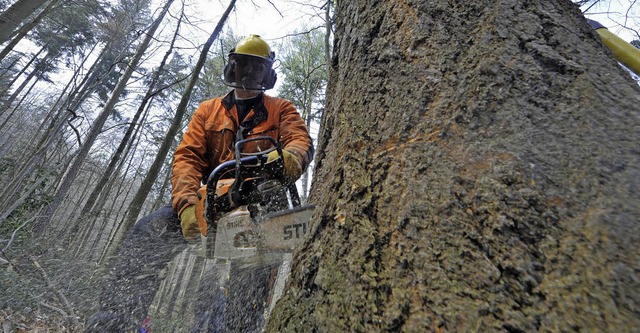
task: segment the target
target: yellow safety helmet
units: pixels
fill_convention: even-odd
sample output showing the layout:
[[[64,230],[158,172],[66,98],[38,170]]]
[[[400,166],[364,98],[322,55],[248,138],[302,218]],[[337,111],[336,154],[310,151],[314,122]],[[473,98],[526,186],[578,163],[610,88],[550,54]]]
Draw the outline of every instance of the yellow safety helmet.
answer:
[[[242,39],[229,54],[229,61],[224,68],[223,83],[231,87],[250,90],[265,90],[273,88],[277,79],[276,73],[272,68],[273,63],[275,58],[275,54],[264,40],[258,35],[254,34]]]
[[[253,55],[271,59],[272,57],[272,53],[269,45],[258,35],[253,34],[241,40],[237,45],[233,53],[249,55]]]

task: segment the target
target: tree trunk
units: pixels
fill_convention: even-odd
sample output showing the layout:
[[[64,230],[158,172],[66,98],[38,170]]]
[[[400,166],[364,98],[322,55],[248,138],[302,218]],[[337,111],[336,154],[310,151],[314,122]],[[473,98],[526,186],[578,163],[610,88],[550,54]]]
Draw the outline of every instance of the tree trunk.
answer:
[[[164,71],[164,67],[170,56],[173,51],[175,41],[178,35],[182,17],[181,17],[177,24],[171,43],[160,64],[155,71],[147,90],[130,124],[104,173],[96,185],[93,191],[85,204],[79,217],[80,218],[85,215],[90,211],[104,186],[111,177],[114,170],[134,133],[135,129],[142,126],[143,120],[138,123],[150,100],[157,94],[156,87],[160,78],[160,74]]]
[[[323,118],[311,203],[317,204],[312,237],[296,254],[288,291],[278,303],[267,328],[269,332],[317,331],[322,332],[440,332],[631,331],[640,326],[640,222],[640,116],[640,89],[608,53],[574,4],[564,0],[384,1],[338,1],[338,17],[327,109]]]
[[[84,161],[102,128],[112,111],[133,72],[137,67],[139,62],[147,48],[155,32],[164,18],[174,0],[168,0],[160,15],[153,23],[147,32],[119,80],[111,96],[98,116],[93,123],[74,161],[68,169],[66,174],[51,203],[47,205],[38,219],[34,227],[36,233],[41,235],[53,214],[70,188],[78,173],[81,165]]]
[[[37,16],[28,23],[22,26],[17,32],[16,36],[12,38],[10,42],[0,52],[0,61],[2,61],[17,44],[47,15],[50,13],[54,6],[59,0],[52,0],[47,5]]]
[[[40,127],[32,137],[31,142],[36,142],[30,150],[22,155],[24,156],[15,164],[20,165],[12,175],[11,181],[7,182],[0,193],[0,210],[11,215],[12,211],[3,211],[7,206],[12,204],[15,195],[23,190],[27,184],[25,180],[30,176],[34,168],[39,165],[44,165],[43,161],[45,153],[50,151],[51,144],[55,138],[59,138],[59,134],[66,119],[67,109],[58,108],[59,103],[63,100],[64,95],[79,74],[79,70],[76,70],[71,78],[63,89],[61,94],[51,108],[51,110],[45,118]],[[0,133],[4,131],[11,114],[8,114],[0,127]],[[84,57],[80,66],[80,69],[88,57]],[[44,48],[39,51],[44,51]],[[36,59],[35,56],[32,61]]]
[[[301,178],[301,186],[302,192],[300,196],[302,203],[307,203],[309,194],[309,184],[311,168],[310,166],[303,174]],[[312,99],[315,94],[313,92],[310,96],[310,100],[308,104],[309,109],[306,113],[304,119],[307,127],[310,131],[311,127],[312,119],[315,117],[311,109]],[[315,91],[314,89],[310,91]]]
[[[41,74],[39,68],[38,70],[37,65],[27,76],[8,98],[0,107],[0,114],[8,114],[7,119],[11,117],[12,112],[9,112],[13,103],[24,89],[30,82],[35,76],[37,81],[37,75]]]
[[[0,78],[2,78],[6,76],[4,75],[10,74],[15,67],[16,67],[18,63],[21,59],[21,57],[15,56],[17,57],[12,57],[9,59],[10,63],[3,66],[2,67],[4,68],[0,68]]]
[[[0,16],[0,44],[6,42],[14,31],[19,26],[31,15],[48,0],[18,0],[4,12]]]
[[[190,99],[191,93],[206,59],[208,51],[222,29],[227,19],[229,14],[234,7],[236,0],[231,0],[228,6],[218,22],[212,33],[204,45],[197,62],[194,68],[192,76],[184,92],[171,125],[164,139],[153,163],[146,175],[129,206],[129,211],[124,221],[122,236],[127,234],[127,233],[135,223],[145,201],[149,191],[154,183],[165,161],[166,157],[182,123],[182,119],[184,115]],[[111,250],[110,248],[108,257],[116,252],[124,239],[116,239]]]
[[[324,43],[325,57],[327,76],[328,78],[329,69],[331,65],[331,36],[333,32],[333,20],[331,16],[331,7],[333,0],[327,0],[325,6],[325,36]]]
[[[7,124],[17,111],[19,110],[20,106],[29,95],[35,86],[40,81],[36,80],[29,86],[26,92],[22,95],[21,99],[14,105],[9,105],[14,103],[14,99],[13,94],[9,99],[12,101],[7,105],[11,107],[11,111],[5,115],[5,119],[0,123],[0,133],[4,129]],[[31,79],[31,76],[24,81],[28,83]],[[20,91],[24,88],[18,88]],[[0,157],[2,154],[0,151]]]
[[[126,208],[121,204],[117,212],[111,212],[112,217],[115,222],[113,227],[107,236],[107,241],[102,251],[98,260],[98,263],[102,264],[107,262],[110,257],[112,251],[119,248],[120,244],[119,242],[123,241],[127,234],[128,233],[126,220],[129,215],[129,207]],[[133,199],[129,200],[129,192],[133,189],[129,186],[126,198],[129,202],[134,200],[139,191],[139,188],[136,192]],[[143,170],[143,166],[147,164],[140,160],[135,170]],[[131,168],[135,160],[131,159],[128,163],[127,170]],[[102,265],[102,268],[106,268],[108,265]],[[134,179],[133,182],[138,182],[138,179]]]
[[[2,95],[8,95],[11,87],[12,87],[15,82],[17,82],[20,77],[28,70],[31,65],[32,64],[37,60],[41,53],[45,51],[45,47],[41,47],[36,54],[33,55],[25,66],[17,73],[14,76],[10,82],[6,87],[6,90],[2,92]],[[0,114],[4,114],[4,106],[1,110],[0,108]],[[33,72],[37,71],[37,69],[32,69],[32,73]]]
[[[164,206],[167,201],[165,199],[165,193],[170,189],[171,185],[172,168],[172,164],[173,158],[171,162],[164,166],[165,169],[163,174],[162,181],[162,185],[159,191],[159,194],[151,208],[151,211],[154,211]]]
[[[41,176],[33,185],[29,187],[25,193],[22,193],[20,197],[16,197],[17,199],[14,198],[14,200],[11,204],[11,206],[1,212],[0,213],[0,226],[4,222],[7,217],[16,209],[25,203],[36,189],[47,179]]]

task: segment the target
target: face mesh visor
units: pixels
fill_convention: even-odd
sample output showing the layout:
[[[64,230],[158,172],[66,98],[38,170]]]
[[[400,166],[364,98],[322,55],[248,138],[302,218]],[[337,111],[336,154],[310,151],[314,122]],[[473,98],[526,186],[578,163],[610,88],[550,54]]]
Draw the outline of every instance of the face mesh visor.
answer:
[[[268,80],[272,64],[271,60],[256,56],[240,54],[231,54],[229,57],[229,66],[234,69],[230,73],[225,73],[225,84],[237,88],[249,90],[264,90]]]

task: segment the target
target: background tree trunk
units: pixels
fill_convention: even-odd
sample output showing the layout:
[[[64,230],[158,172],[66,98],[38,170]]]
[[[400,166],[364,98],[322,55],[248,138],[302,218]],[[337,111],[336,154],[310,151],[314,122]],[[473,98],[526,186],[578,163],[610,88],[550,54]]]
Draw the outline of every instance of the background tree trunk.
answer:
[[[59,0],[51,0],[47,5],[40,13],[29,22],[25,24],[16,32],[16,36],[12,38],[11,42],[6,45],[0,52],[0,61],[4,59],[23,38],[46,16],[50,13],[54,6]]]
[[[223,13],[214,30],[204,45],[193,71],[192,76],[188,84],[177,108],[175,116],[158,152],[154,161],[145,176],[140,187],[131,201],[128,212],[124,220],[122,235],[125,235],[134,225],[150,190],[157,178],[159,174],[182,123],[182,120],[191,96],[191,93],[206,59],[209,49],[218,36],[224,25],[231,11],[235,6],[236,0],[231,0],[224,13]],[[108,257],[116,253],[124,239],[124,237],[116,239],[108,253]]]
[[[616,63],[587,24],[576,6],[565,0],[386,1],[338,1],[338,19],[327,110],[324,115],[311,201],[317,205],[313,238],[295,256],[290,287],[278,304],[267,329],[271,332],[480,331],[630,331],[640,326],[640,223],[640,130],[640,89]]]
[[[1,44],[8,40],[15,29],[21,24],[41,6],[49,0],[18,0],[4,12],[0,16],[0,44]]]
[[[145,121],[144,113],[153,96],[158,93],[157,86],[160,76],[165,70],[165,66],[173,50],[174,44],[179,32],[182,16],[181,16],[176,27],[169,49],[165,53],[159,65],[155,70],[144,96],[120,143],[103,174],[97,182],[79,214],[73,224],[68,235],[74,235],[78,232],[81,222],[92,209],[101,193],[105,192],[105,186],[111,178],[125,151],[130,145],[137,133],[136,129],[142,127]]]
[[[168,0],[159,16],[153,23],[144,36],[137,49],[135,54],[124,71],[106,104],[92,125],[90,130],[81,146],[77,155],[74,161],[69,167],[51,203],[46,206],[42,214],[37,220],[34,229],[40,236],[49,223],[51,217],[58,207],[75,179],[84,160],[107,119],[112,112],[115,105],[119,99],[126,86],[126,84],[133,72],[137,67],[155,32],[164,18],[174,0]]]

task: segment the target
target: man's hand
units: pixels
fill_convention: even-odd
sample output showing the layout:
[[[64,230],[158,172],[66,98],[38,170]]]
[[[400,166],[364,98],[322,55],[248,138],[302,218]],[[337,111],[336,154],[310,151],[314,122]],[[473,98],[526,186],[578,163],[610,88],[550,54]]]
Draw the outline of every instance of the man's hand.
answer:
[[[284,159],[284,175],[287,180],[293,182],[300,178],[303,172],[302,168],[296,157],[291,153],[285,150],[282,150],[282,155]],[[271,162],[275,160],[279,157],[277,149],[267,154],[267,163]]]
[[[195,213],[195,205],[190,205],[182,211],[179,217],[183,236],[188,243],[194,243],[198,241],[200,233],[198,222]]]

